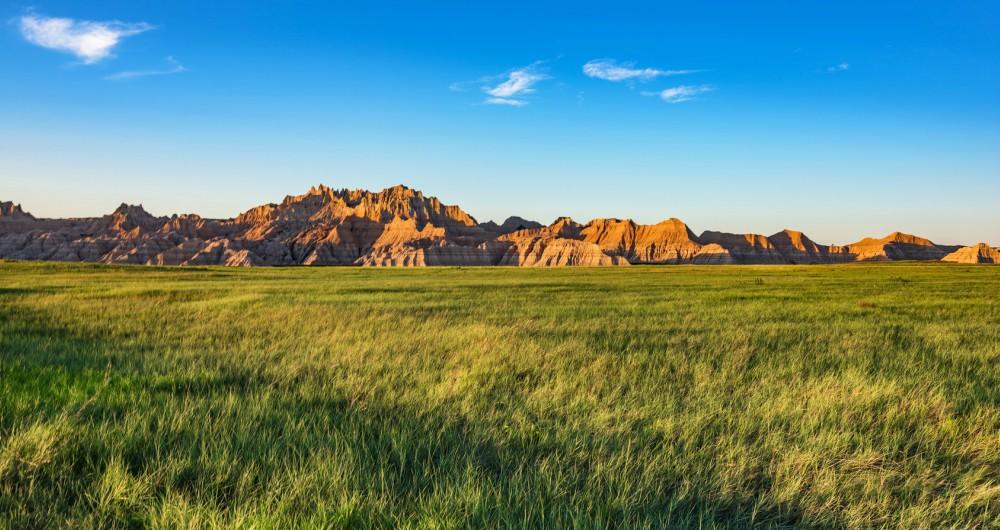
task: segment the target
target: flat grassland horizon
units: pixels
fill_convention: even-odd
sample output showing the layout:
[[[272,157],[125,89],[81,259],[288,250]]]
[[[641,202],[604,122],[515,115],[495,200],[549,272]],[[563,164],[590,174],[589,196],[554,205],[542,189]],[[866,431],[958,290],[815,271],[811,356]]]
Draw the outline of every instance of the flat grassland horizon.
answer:
[[[122,527],[183,528],[662,528],[666,527],[983,528],[1000,526],[1000,267],[913,263],[825,266],[689,266],[534,269],[494,268],[365,269],[353,268],[160,268],[0,262],[0,528]]]

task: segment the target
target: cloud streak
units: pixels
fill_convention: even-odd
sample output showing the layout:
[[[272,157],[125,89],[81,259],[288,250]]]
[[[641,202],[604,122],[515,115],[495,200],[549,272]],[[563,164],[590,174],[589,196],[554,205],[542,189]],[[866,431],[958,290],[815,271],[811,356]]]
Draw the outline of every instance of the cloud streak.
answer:
[[[484,92],[492,96],[502,98],[506,98],[534,92],[534,90],[531,86],[541,80],[546,79],[545,75],[531,72],[529,69],[512,70],[508,75],[508,79],[492,88],[484,88]]]
[[[582,68],[585,76],[615,82],[636,80],[641,81],[648,81],[660,77],[690,74],[700,72],[700,70],[665,70],[654,68],[636,68],[634,63],[618,63],[612,59],[595,59],[584,64]]]
[[[104,77],[105,80],[124,80],[150,76],[156,76],[171,75],[186,72],[189,70],[182,65],[171,56],[167,56],[165,59],[169,67],[163,69],[153,70],[147,70],[125,71],[109,75]]]
[[[844,62],[827,68],[827,72],[840,72],[849,70],[850,66],[848,63]]]
[[[529,103],[524,97],[536,92],[535,85],[540,82],[552,78],[540,67],[545,61],[537,61],[529,65],[513,69],[502,74],[483,77],[477,80],[457,82],[450,85],[449,90],[457,92],[463,92],[477,85],[479,91],[487,96],[481,104],[521,107]]]
[[[484,101],[485,104],[496,105],[502,105],[518,107],[522,106],[527,105],[527,101],[521,100],[508,98],[496,97],[488,98]]]
[[[658,92],[644,92],[643,95],[660,97],[664,101],[674,104],[693,100],[698,95],[716,90],[712,85],[680,85],[679,86],[668,88]]]
[[[541,81],[549,79],[548,75],[538,70],[538,62],[528,66],[512,70],[504,75],[494,77],[493,79],[502,78],[507,78],[495,86],[484,86],[480,89],[489,96],[484,103],[514,106],[523,106],[528,103],[522,97],[535,92],[534,85]]]
[[[19,28],[23,37],[30,43],[53,50],[70,53],[86,64],[93,64],[110,56],[113,50],[123,38],[139,34],[150,30],[155,27],[145,22],[133,23],[125,23],[117,21],[96,22],[92,21],[79,21],[69,18],[48,17],[36,15],[24,15],[19,20]]]

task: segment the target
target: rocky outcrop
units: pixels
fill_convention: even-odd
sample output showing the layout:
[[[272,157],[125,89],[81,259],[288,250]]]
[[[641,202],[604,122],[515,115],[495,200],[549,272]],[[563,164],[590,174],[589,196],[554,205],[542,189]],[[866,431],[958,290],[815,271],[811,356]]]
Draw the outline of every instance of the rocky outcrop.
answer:
[[[776,245],[765,236],[754,234],[735,234],[711,231],[705,231],[698,237],[700,241],[708,245],[717,245],[727,251],[733,263],[783,264],[789,261],[778,249]]]
[[[851,255],[854,261],[920,260],[940,260],[947,252],[929,240],[900,232],[895,232],[883,238],[877,239],[869,238],[847,245],[847,253]]]
[[[963,247],[943,257],[942,261],[948,262],[970,264],[1000,264],[1000,248],[991,247],[985,243],[980,243],[973,246]]]
[[[836,263],[850,261],[852,258],[845,248],[841,247],[822,245],[816,243],[801,232],[787,229],[767,237],[768,239],[788,262],[794,264],[807,264]]]
[[[447,229],[428,223],[418,230],[416,219],[395,218],[387,225],[372,246],[356,263],[367,266],[416,266],[439,265],[494,265],[502,253],[502,249],[485,240],[474,245],[462,245],[447,240]]]
[[[499,223],[479,223],[462,209],[401,185],[377,192],[328,188],[320,185],[303,194],[285,197],[281,202],[254,207],[230,219],[207,219],[191,214],[162,217],[151,214],[140,205],[123,204],[108,215],[94,218],[44,219],[34,217],[12,202],[0,202],[0,258],[173,266],[223,265],[230,266],[308,265],[412,266],[451,265],[570,266],[611,266],[635,264],[666,264],[829,263],[888,260],[940,260],[975,263],[996,261],[996,250],[983,244],[959,250],[898,232],[881,239],[867,239],[845,246],[818,245],[800,232],[787,230],[768,236],[707,231],[697,237],[682,221],[673,218],[647,225],[627,219],[596,219],[584,224],[563,216],[546,226],[516,216]]]
[[[38,220],[29,213],[24,211],[20,204],[16,204],[8,201],[9,202],[0,202],[0,234],[16,232],[28,231],[39,227]]]
[[[90,227],[89,232],[114,236],[134,238],[146,233],[157,231],[165,222],[166,218],[157,218],[145,211],[142,205],[129,205],[122,203],[114,212],[98,220]]]
[[[20,204],[16,204],[7,200],[6,202],[0,202],[0,219],[15,219],[28,218],[33,219],[35,218],[28,213],[24,212]]]
[[[737,262],[728,249],[716,243],[710,243],[701,247],[698,252],[690,259],[690,263],[697,264],[736,264]]]
[[[499,264],[505,265],[533,267],[570,266],[614,266],[629,265],[627,260],[618,256],[611,256],[603,252],[600,247],[592,243],[575,239],[556,237],[524,237],[514,239],[511,246],[507,249]]]
[[[506,234],[521,230],[541,228],[545,226],[535,221],[527,220],[517,216],[510,216],[502,224],[498,225],[492,220],[478,225],[485,230],[500,235]]]
[[[680,263],[688,261],[696,255],[702,246],[688,227],[679,220],[672,218],[653,225],[639,225],[630,220],[606,219],[596,219],[580,229],[581,239],[598,245],[602,250],[610,255],[623,257],[631,263]]]

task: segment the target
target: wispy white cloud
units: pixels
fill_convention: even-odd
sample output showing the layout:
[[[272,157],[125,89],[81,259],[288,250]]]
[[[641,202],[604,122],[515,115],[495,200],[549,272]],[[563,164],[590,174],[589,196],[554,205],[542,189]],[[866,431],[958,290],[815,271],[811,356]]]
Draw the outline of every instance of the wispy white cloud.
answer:
[[[660,77],[690,74],[700,72],[700,70],[663,70],[655,68],[636,68],[633,62],[619,63],[612,59],[595,59],[583,64],[583,72],[589,77],[616,82],[633,80],[646,81]]]
[[[20,17],[19,24],[21,33],[27,41],[42,47],[73,54],[86,64],[93,64],[111,55],[113,49],[123,38],[151,30],[155,27],[145,22],[133,23],[125,23],[117,21],[96,22],[44,16],[31,14]]]
[[[845,71],[849,70],[850,66],[848,63],[844,62],[827,68],[827,72],[838,72]]]
[[[527,105],[528,101],[523,97],[536,92],[534,86],[541,81],[552,78],[541,68],[545,61],[537,61],[529,65],[511,70],[502,74],[484,77],[476,80],[452,83],[448,89],[452,91],[461,92],[478,85],[478,89],[488,97],[483,102],[484,104],[513,106],[518,107]]]
[[[507,97],[535,92],[530,86],[543,78],[543,77],[524,70],[515,70],[510,73],[507,80],[492,88],[484,88],[484,92],[495,97]]]
[[[505,105],[509,106],[520,107],[526,105],[527,101],[517,99],[498,97],[487,98],[484,102],[485,104],[496,105]]]
[[[534,85],[541,81],[549,79],[548,75],[538,69],[540,63],[536,62],[528,66],[512,70],[505,74],[494,78],[507,78],[496,86],[481,86],[483,92],[492,97],[487,99],[486,103],[519,106],[527,104],[525,100],[519,98],[535,92]]]
[[[166,60],[168,67],[161,69],[126,71],[116,73],[104,77],[105,80],[123,80],[149,76],[156,76],[171,75],[186,72],[189,70],[171,56],[167,56]]]
[[[682,85],[655,92],[643,92],[643,95],[652,96],[657,96],[669,103],[679,103],[695,99],[695,96],[716,90],[714,86],[708,85]]]

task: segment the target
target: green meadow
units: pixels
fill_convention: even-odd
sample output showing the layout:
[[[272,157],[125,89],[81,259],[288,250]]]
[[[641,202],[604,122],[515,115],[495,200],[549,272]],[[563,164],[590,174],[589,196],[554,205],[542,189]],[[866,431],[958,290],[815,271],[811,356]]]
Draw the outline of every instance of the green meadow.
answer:
[[[0,528],[907,528],[1000,528],[1000,267],[908,263],[829,266],[676,266],[593,269],[440,268],[381,270],[353,268],[160,268],[0,262]]]

